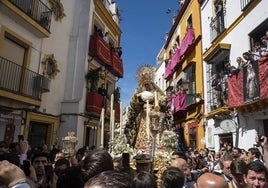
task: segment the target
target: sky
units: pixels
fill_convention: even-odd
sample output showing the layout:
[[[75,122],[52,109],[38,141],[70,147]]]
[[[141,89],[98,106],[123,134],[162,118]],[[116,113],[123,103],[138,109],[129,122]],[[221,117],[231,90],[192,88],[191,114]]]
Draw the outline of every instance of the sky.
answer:
[[[129,106],[129,102],[135,91],[138,85],[136,78],[136,70],[142,65],[149,64],[156,67],[157,61],[157,56],[164,44],[166,34],[171,29],[173,16],[176,15],[180,4],[178,0],[115,0],[119,8],[122,20],[120,23],[120,28],[122,32],[121,37],[122,57],[124,68],[124,76],[118,80],[117,85],[120,89],[121,96],[120,97],[124,107]]]

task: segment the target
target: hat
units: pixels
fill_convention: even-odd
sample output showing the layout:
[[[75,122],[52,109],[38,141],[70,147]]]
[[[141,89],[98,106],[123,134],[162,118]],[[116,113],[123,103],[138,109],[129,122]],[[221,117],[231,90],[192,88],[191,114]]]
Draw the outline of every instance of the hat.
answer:
[[[151,157],[149,154],[139,154],[134,157],[134,158],[136,161],[136,163],[151,163],[152,162],[152,158]]]

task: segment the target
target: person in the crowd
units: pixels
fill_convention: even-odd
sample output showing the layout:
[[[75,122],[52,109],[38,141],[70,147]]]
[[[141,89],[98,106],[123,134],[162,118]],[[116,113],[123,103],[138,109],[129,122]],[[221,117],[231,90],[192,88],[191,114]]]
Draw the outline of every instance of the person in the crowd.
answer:
[[[157,188],[157,184],[155,179],[153,175],[151,173],[143,171],[143,172],[138,173],[134,178],[132,184],[131,188]]]
[[[122,158],[120,157],[115,157],[113,160],[114,170],[119,171],[121,170],[122,166]]]
[[[84,181],[82,176],[81,169],[80,167],[75,166],[73,167],[67,167],[66,169],[62,170],[60,174],[58,174],[58,176],[56,184],[56,188],[83,188],[84,186]]]
[[[260,150],[256,147],[251,147],[253,148],[249,148],[248,151],[248,157],[250,158],[251,162],[257,161],[263,163],[262,159],[261,158],[261,154]]]
[[[102,172],[91,178],[86,182],[84,188],[131,188],[131,186],[132,182],[130,178],[127,174],[118,172],[112,170],[109,170]]]
[[[233,187],[238,188],[244,188],[246,186],[243,176],[246,172],[247,165],[242,159],[236,158],[236,159],[232,161],[230,168],[231,173],[232,177],[232,183]]]
[[[178,157],[176,157],[172,156],[172,159],[171,166],[176,167],[181,170],[184,174],[185,179],[184,184],[185,187],[190,187],[194,185],[197,177],[202,172],[200,171],[194,172],[199,174],[197,175],[193,173],[191,173],[191,169],[189,165],[187,163],[185,159]]]
[[[162,183],[161,188],[183,188],[183,187],[185,183],[185,178],[184,174],[179,168],[172,166],[170,166],[163,172],[162,177]]]
[[[121,172],[126,173],[130,176],[131,179],[135,179],[134,178],[137,174],[137,173],[130,165],[130,157],[129,153],[123,153],[122,156],[122,168],[120,170]]]
[[[0,185],[3,185],[9,188],[30,188],[30,185],[27,183],[25,174],[24,173],[21,168],[5,160],[4,161],[0,161]]]
[[[233,160],[233,158],[231,154],[229,153],[227,153],[223,156],[222,157],[220,161],[220,165],[222,172],[221,176],[226,180],[228,184],[231,184],[232,178],[231,172],[230,169],[231,164]]]
[[[197,188],[228,188],[228,184],[226,180],[222,177],[216,174],[210,173],[205,173],[203,174],[198,178],[197,183]]]
[[[244,175],[244,180],[247,186],[245,187],[250,188],[267,188],[268,184],[268,172],[266,167],[261,163],[257,161],[253,161],[255,162],[252,162],[247,165],[247,169],[245,174]]]
[[[136,172],[139,173],[145,171],[151,173],[152,173],[153,164],[152,161],[152,157],[148,154],[139,154],[134,157],[134,158],[136,161]]]
[[[232,156],[235,160],[236,159],[240,158],[241,153],[241,149],[237,147],[233,147],[232,150]]]
[[[4,153],[8,153],[9,152],[9,148],[7,142],[3,141],[2,141],[0,143],[0,155],[2,155]]]
[[[174,151],[172,154],[172,160],[175,158],[184,158],[182,159],[186,160],[186,154],[182,151]]]
[[[104,171],[108,170],[112,170],[114,169],[113,164],[113,160],[111,156],[106,150],[100,149],[96,149],[96,150],[89,152],[87,156],[85,158],[82,163],[82,172],[83,178],[85,182],[92,177]]]
[[[52,178],[50,179],[48,178],[52,175],[51,173],[53,172],[47,172],[46,174],[46,166],[50,165],[49,164],[49,155],[46,153],[41,152],[34,155],[33,156],[31,160],[32,165],[34,168],[36,173],[37,179],[37,183],[39,186],[39,188],[46,187],[51,183]]]

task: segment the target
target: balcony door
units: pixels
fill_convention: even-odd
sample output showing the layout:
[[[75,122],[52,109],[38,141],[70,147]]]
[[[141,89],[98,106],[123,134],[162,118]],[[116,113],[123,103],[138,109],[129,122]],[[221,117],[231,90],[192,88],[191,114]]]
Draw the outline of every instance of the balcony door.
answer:
[[[25,60],[27,55],[28,47],[20,40],[9,33],[5,31],[4,38],[2,44],[1,54],[0,55],[3,57],[0,62],[0,86],[4,88],[6,88],[13,91],[20,91],[22,86],[23,71],[22,67],[26,66],[25,65]]]

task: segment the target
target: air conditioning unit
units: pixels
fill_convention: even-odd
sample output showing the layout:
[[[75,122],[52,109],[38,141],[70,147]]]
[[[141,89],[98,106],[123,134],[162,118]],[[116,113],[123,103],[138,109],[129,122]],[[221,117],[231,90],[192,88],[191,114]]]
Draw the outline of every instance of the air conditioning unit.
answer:
[[[41,90],[41,92],[49,92],[50,90],[50,79],[48,79],[48,78],[41,75],[37,75],[39,76],[35,76],[33,82],[33,88],[36,90]]]
[[[42,85],[41,86],[42,92],[49,92],[50,90],[50,79],[46,77],[43,76],[42,81]]]

